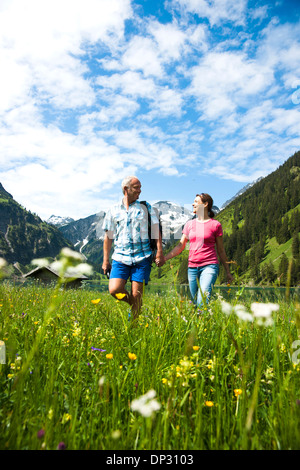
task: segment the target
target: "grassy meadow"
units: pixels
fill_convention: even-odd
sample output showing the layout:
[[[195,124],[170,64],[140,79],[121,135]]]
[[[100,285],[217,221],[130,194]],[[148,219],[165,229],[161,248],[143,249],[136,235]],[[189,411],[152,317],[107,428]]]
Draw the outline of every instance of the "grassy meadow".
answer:
[[[128,307],[124,302],[115,300],[107,293],[98,294],[93,291],[33,286],[19,287],[3,281],[0,285],[0,339],[5,343],[6,361],[0,367],[0,448],[12,450],[62,449],[133,450],[267,450],[300,449],[300,308],[296,301],[281,298],[277,304],[255,304],[260,310],[250,305],[254,302],[239,294],[228,302],[218,295],[200,315],[188,299],[175,292],[162,296],[145,292],[142,312],[137,323],[128,322]]]

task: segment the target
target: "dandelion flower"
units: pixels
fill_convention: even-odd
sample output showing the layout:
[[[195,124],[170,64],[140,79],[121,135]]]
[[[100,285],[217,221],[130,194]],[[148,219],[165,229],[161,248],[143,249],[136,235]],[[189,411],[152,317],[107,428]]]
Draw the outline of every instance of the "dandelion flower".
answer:
[[[193,350],[196,351],[197,351],[201,348],[198,346],[193,346]]]
[[[100,297],[99,299],[94,299],[90,301],[94,304],[97,304],[101,301]]]
[[[242,389],[234,389],[234,391],[235,397],[239,397],[242,393]]]
[[[128,355],[129,359],[132,360],[136,360],[137,358],[137,356],[133,353],[129,352]]]
[[[215,404],[211,401],[206,401],[205,404],[205,406],[209,407],[213,407],[214,405]]]
[[[113,354],[112,353],[108,353],[107,355],[106,353],[106,358],[110,360],[111,359],[113,359]]]

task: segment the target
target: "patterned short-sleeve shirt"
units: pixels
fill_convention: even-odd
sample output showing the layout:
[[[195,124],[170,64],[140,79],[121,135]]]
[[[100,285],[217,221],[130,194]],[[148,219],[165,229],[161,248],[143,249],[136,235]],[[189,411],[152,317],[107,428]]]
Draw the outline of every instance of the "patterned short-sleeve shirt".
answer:
[[[152,255],[148,233],[148,216],[145,206],[138,201],[130,204],[128,211],[122,201],[121,201],[108,210],[104,219],[103,226],[103,230],[111,232],[114,240],[114,251],[111,259],[130,265],[137,263]],[[150,204],[147,203],[148,210],[151,216],[151,225],[158,225],[159,222],[154,210],[152,209]]]

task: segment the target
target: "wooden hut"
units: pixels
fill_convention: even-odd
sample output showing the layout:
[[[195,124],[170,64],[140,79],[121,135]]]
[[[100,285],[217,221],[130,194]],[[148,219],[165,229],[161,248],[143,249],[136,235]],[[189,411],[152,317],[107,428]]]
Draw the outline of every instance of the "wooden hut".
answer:
[[[46,285],[57,282],[59,278],[59,274],[49,266],[45,266],[41,267],[37,267],[23,276],[25,280],[29,278],[40,282]],[[77,288],[81,286],[83,280],[87,280],[88,278],[82,274],[74,275],[65,274],[66,279],[71,278],[64,285],[71,288]]]

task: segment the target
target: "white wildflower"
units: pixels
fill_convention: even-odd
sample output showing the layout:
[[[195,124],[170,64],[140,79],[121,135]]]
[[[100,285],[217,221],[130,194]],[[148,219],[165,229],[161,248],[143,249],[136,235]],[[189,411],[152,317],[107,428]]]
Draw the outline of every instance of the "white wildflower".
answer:
[[[253,322],[253,317],[251,313],[249,313],[243,305],[237,304],[234,308],[234,310],[237,316],[240,320],[245,321]]]
[[[279,310],[279,306],[278,304],[270,303],[257,303],[255,302],[251,304],[251,309],[255,318],[268,318],[272,315],[273,311],[277,311]]]
[[[54,271],[58,273],[60,273],[64,271],[65,267],[63,262],[59,260],[55,260],[57,261],[52,262],[50,266],[50,268]]]
[[[147,417],[151,417],[154,412],[158,411],[161,407],[160,403],[155,399],[156,393],[154,390],[149,390],[146,394],[132,401],[131,405],[131,409],[134,411],[138,411],[142,416]]]
[[[81,261],[85,260],[85,258],[81,253],[74,251],[67,247],[66,247],[61,250],[61,255],[64,257],[72,259],[72,260]]]
[[[224,313],[228,315],[230,315],[232,313],[232,309],[233,310],[231,305],[227,302],[222,300],[221,302],[221,306],[223,313]]]
[[[85,263],[81,263],[73,267],[68,267],[66,271],[66,274],[76,277],[81,274],[86,275],[90,275],[93,273],[93,269],[92,268],[89,264]]]
[[[7,263],[5,259],[4,258],[0,258],[0,270],[7,266]]]
[[[258,325],[268,326],[272,326],[273,322],[272,315],[273,311],[277,311],[279,310],[279,306],[278,304],[270,303],[265,304],[263,303],[252,303],[251,305],[251,309],[256,320]]]

